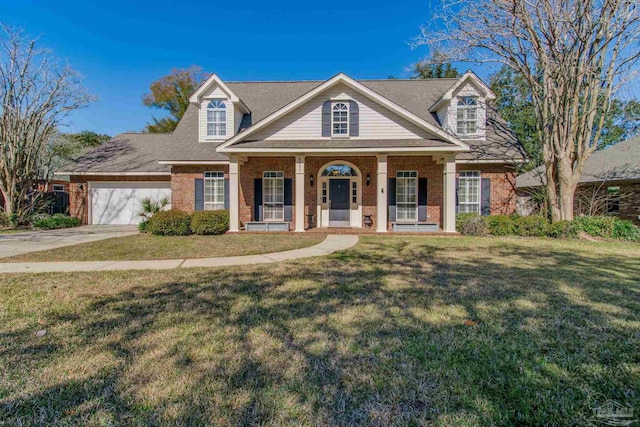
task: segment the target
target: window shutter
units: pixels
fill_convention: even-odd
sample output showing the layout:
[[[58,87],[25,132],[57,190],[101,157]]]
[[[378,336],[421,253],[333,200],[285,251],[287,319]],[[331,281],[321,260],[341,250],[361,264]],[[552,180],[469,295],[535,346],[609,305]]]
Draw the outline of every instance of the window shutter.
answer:
[[[388,216],[390,222],[396,222],[396,178],[388,178],[387,194],[388,200]]]
[[[225,177],[224,182],[224,207],[225,211],[230,209],[229,192],[229,179]]]
[[[204,210],[204,183],[203,179],[195,179],[195,198],[194,196],[195,203],[194,207],[195,211],[200,211]]]
[[[322,107],[322,137],[331,137],[331,101],[326,101]]]
[[[458,197],[459,183],[459,178],[456,178],[455,183],[455,209],[456,215],[459,211],[459,201]]]
[[[490,209],[491,201],[491,191],[490,178],[481,178],[481,216],[489,216],[491,213],[491,207]]]
[[[356,101],[351,100],[349,107],[350,114],[349,119],[349,136],[359,136],[359,107]]]
[[[254,179],[254,208],[253,217],[254,221],[263,221],[262,208],[262,202],[263,198],[262,191],[262,179]]]
[[[293,179],[284,179],[284,221],[292,221],[293,189]]]
[[[427,222],[427,178],[419,178],[418,181],[418,221],[423,222]]]

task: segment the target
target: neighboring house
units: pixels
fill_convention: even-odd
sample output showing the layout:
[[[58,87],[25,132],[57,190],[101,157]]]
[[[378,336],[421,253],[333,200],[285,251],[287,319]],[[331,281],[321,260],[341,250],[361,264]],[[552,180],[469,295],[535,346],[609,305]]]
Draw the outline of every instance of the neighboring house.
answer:
[[[455,211],[484,214],[508,214],[515,210],[515,174],[511,164],[523,160],[507,127],[486,105],[495,95],[475,74],[468,72],[458,79],[408,80],[355,80],[341,73],[325,81],[262,82],[224,82],[213,74],[190,98],[191,104],[172,134],[121,134],[58,172],[71,176],[71,213],[89,224],[137,223],[140,199],[170,197],[172,209],[187,210],[230,209],[230,230],[303,230],[318,227],[371,228],[378,231],[455,231]]]
[[[599,151],[594,152],[587,160],[576,192],[574,203],[576,214],[605,214],[616,215],[623,219],[628,219],[640,224],[640,135]],[[546,183],[545,169],[543,166],[517,177],[518,194],[520,199],[519,204],[525,205],[528,198]]]

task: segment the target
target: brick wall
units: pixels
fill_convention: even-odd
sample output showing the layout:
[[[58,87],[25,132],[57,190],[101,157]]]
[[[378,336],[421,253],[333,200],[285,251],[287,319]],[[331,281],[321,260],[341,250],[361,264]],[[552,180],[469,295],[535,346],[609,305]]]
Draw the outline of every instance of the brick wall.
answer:
[[[407,156],[403,157],[388,157],[388,178],[395,178],[398,171],[418,171],[418,178],[427,178],[427,222],[437,223],[441,229],[442,219],[443,189],[443,164],[438,164],[431,157],[421,156]],[[390,221],[387,228],[391,228]]]
[[[241,226],[250,221],[256,220],[253,216],[254,184],[254,179],[262,179],[264,171],[280,171],[284,172],[284,179],[293,179],[293,203],[295,206],[295,156],[287,157],[248,157],[247,161],[239,166],[239,178],[240,183],[239,196],[239,205],[240,203],[239,216]],[[295,208],[293,208],[291,229],[293,229],[295,224]]]
[[[210,166],[173,166],[171,172],[172,208],[188,212],[193,212],[195,208],[195,179],[203,179],[205,171],[223,171],[225,174],[225,178],[228,178],[228,165],[212,165]]]
[[[638,217],[640,214],[640,182],[608,182],[602,183],[601,182],[594,184],[580,184],[576,190],[574,201],[574,209],[575,215],[586,214],[603,215],[607,215],[607,187],[619,187],[620,201],[620,210],[617,216],[621,219],[630,220],[640,225],[640,220]]]
[[[515,188],[515,173],[512,167],[507,165],[457,164],[457,172],[465,170],[481,171],[481,178],[489,178],[491,183],[491,215],[506,214],[511,214],[515,212],[517,199]]]
[[[69,207],[70,215],[81,219],[83,225],[88,224],[88,182],[103,181],[101,182],[144,181],[169,181],[171,177],[167,175],[149,176],[109,176],[87,175],[80,176],[76,175],[70,177],[69,190]]]

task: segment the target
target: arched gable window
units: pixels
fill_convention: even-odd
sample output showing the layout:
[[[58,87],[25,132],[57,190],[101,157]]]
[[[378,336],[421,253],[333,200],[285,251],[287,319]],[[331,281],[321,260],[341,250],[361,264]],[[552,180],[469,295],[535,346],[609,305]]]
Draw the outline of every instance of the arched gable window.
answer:
[[[477,124],[478,114],[478,100],[476,97],[464,96],[458,99],[457,108],[457,134],[462,136],[469,135],[476,135],[478,132]]]
[[[338,102],[333,104],[332,109],[332,136],[347,136],[349,133],[349,104],[344,102]]]
[[[227,110],[224,101],[220,100],[211,100],[207,106],[207,137],[216,136],[226,136],[226,128]]]

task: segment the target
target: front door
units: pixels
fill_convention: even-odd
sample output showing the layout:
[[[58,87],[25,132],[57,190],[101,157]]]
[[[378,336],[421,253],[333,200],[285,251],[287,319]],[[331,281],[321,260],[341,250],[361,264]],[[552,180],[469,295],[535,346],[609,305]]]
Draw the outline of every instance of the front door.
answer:
[[[329,227],[350,227],[350,202],[349,198],[350,184],[350,179],[329,179]]]

